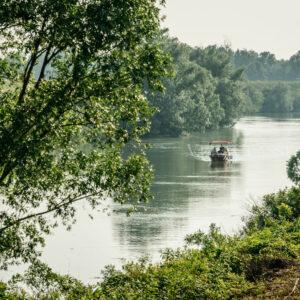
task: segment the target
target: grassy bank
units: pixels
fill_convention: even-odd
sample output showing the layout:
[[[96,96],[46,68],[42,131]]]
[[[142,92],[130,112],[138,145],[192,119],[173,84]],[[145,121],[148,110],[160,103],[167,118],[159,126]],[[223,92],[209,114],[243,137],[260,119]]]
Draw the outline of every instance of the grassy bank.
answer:
[[[152,264],[145,259],[124,265],[121,271],[111,266],[106,268],[102,282],[94,286],[86,286],[78,281],[67,276],[61,276],[54,273],[46,266],[38,262],[26,273],[24,277],[16,278],[14,287],[2,285],[0,292],[1,299],[31,299],[17,289],[18,282],[24,282],[31,287],[35,294],[37,299],[57,299],[63,295],[68,299],[199,299],[285,299],[299,299],[300,255],[300,188],[293,187],[264,197],[262,205],[253,207],[251,215],[245,221],[245,225],[239,234],[232,236],[223,235],[216,226],[211,225],[210,230],[206,235],[200,231],[186,237],[187,248],[179,250],[166,250],[163,255],[163,261],[158,264]]]

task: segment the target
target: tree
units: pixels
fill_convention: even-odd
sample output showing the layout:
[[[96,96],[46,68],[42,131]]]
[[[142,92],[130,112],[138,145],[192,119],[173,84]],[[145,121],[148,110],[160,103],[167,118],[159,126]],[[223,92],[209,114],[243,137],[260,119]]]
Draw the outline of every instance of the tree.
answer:
[[[295,55],[291,56],[291,57],[288,62],[289,69],[290,73],[290,78],[293,80],[299,80],[300,76],[300,73],[299,69],[300,65],[300,51],[298,51]]]
[[[159,112],[154,116],[151,134],[160,134],[172,136],[177,136],[184,132],[200,132],[210,128],[214,128],[218,127],[219,123],[223,116],[223,110],[220,106],[219,96],[215,94],[216,85],[216,81],[208,70],[200,66],[194,61],[189,60],[192,48],[185,44],[179,42],[175,39],[164,37],[164,46],[166,51],[169,52],[173,60],[173,66],[175,73],[173,78],[164,79],[165,89],[164,93],[157,93],[150,97],[150,103],[159,109]]]
[[[247,94],[246,101],[244,107],[244,113],[248,114],[261,112],[260,111],[264,100],[262,89],[259,84],[255,84],[250,82],[248,82],[246,86],[246,96]]]
[[[300,64],[300,52],[298,52],[287,60],[280,59],[276,59],[275,55],[269,52],[258,53],[254,51],[242,50],[238,50],[233,53],[232,58],[234,66],[237,68],[245,68],[245,74],[248,80],[265,80],[270,81],[274,80],[293,81],[299,80],[300,76],[299,68]]]
[[[232,51],[227,47],[220,47],[213,45],[214,46],[209,46],[203,49],[199,48],[194,49],[194,50],[191,54],[191,60],[195,61],[201,66],[205,68],[210,71],[213,77],[217,77],[219,78],[224,77],[228,77],[231,72],[232,72],[233,68],[231,61]]]
[[[242,113],[244,104],[246,98],[243,81],[243,69],[234,70],[233,66],[231,62],[232,52],[228,47],[210,46],[204,49],[199,48],[194,50],[191,55],[191,59],[197,62],[201,66],[206,68],[211,74],[216,81],[216,90],[215,92],[218,96],[223,113],[218,125],[223,126],[231,126],[238,120]]]
[[[287,172],[289,179],[293,181],[295,184],[299,185],[300,183],[300,151],[299,151],[289,159],[287,166]]]
[[[234,70],[231,62],[232,52],[228,47],[224,47],[210,46],[206,48],[193,48],[185,44],[181,43],[176,39],[172,39],[165,35],[161,39],[165,49],[172,56],[175,76],[163,80],[166,88],[164,93],[158,93],[154,94],[149,98],[152,105],[158,109],[158,113],[155,114],[151,129],[151,135],[161,135],[177,136],[184,132],[201,132],[206,130],[223,126],[232,126],[240,117],[244,109],[247,98],[243,74],[243,69]]]
[[[264,97],[265,99],[262,108],[262,112],[275,113],[282,113],[291,112],[293,109],[293,101],[291,97],[289,86],[288,87],[287,83],[281,82],[276,82],[273,84],[271,84],[267,86],[266,87],[263,91]]]
[[[19,261],[28,262],[38,255],[37,246],[44,244],[44,236],[61,221],[68,226],[75,220],[76,202],[85,199],[93,208],[109,197],[120,203],[146,201],[149,197],[149,184],[152,176],[151,168],[139,147],[140,137],[150,128],[149,120],[153,112],[142,93],[142,86],[146,81],[150,88],[161,89],[160,78],[166,75],[168,60],[155,40],[159,31],[159,10],[156,1],[147,0],[4,0],[0,4],[0,147],[0,190],[1,198],[0,223],[0,269]],[[126,158],[122,153],[126,144],[130,144],[132,150]]]
[[[184,124],[185,122],[181,113],[185,110],[185,105],[186,99],[182,99],[179,95],[186,89],[188,88],[185,84],[185,77],[183,75],[186,71],[186,66],[189,62],[188,59],[190,47],[184,44],[178,42],[178,40],[168,38],[163,32],[161,38],[165,51],[169,53],[172,58],[173,69],[174,73],[172,78],[164,78],[163,83],[165,88],[164,92],[150,93],[145,88],[145,93],[149,94],[149,100],[152,106],[156,108],[157,111],[153,118],[151,129],[151,135],[160,135],[177,136],[181,134],[184,129]]]

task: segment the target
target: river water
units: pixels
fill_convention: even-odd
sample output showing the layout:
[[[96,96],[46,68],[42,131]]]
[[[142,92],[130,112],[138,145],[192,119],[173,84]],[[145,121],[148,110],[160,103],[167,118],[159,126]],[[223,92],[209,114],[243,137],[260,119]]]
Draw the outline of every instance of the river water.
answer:
[[[153,187],[154,200],[150,204],[140,207],[139,211],[128,218],[125,213],[127,207],[112,206],[110,214],[100,212],[95,214],[92,221],[87,215],[86,208],[82,204],[79,208],[78,222],[70,232],[60,228],[48,238],[47,245],[43,252],[43,260],[56,271],[74,276],[86,282],[95,282],[99,277],[105,265],[113,264],[119,267],[124,259],[132,260],[148,254],[154,261],[160,258],[160,250],[170,247],[174,248],[183,246],[186,234],[192,233],[199,229],[206,231],[210,223],[216,223],[226,233],[235,233],[242,225],[241,217],[247,215],[252,204],[260,202],[263,195],[291,185],[286,175],[286,162],[290,156],[300,149],[300,117],[267,117],[257,116],[242,118],[233,128],[185,137],[175,138],[161,138],[146,140],[152,144],[152,148],[149,152],[149,158],[154,166],[156,175]],[[233,158],[232,163],[224,167],[212,168],[208,156],[211,149],[208,141],[221,138],[232,140],[233,144],[230,148]]]

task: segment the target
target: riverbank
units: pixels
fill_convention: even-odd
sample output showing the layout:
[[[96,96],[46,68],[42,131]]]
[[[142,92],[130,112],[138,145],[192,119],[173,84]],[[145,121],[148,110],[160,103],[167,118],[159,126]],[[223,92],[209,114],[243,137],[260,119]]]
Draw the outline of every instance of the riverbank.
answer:
[[[159,265],[139,263],[126,265],[122,272],[111,270],[107,273],[103,282],[100,286],[101,296],[105,299],[111,299],[112,295],[116,295],[116,299],[120,299],[124,294],[126,299],[237,299],[258,297],[269,294],[273,297],[291,293],[294,288],[288,289],[297,278],[300,250],[300,189],[296,187],[263,197],[263,205],[253,207],[252,212],[240,234],[233,236],[228,236],[221,234],[218,228],[212,225],[208,234],[200,232],[191,235],[186,238],[188,244],[198,247],[197,249],[173,250],[166,251],[164,255],[164,261]]]
[[[184,236],[200,229],[206,232],[211,222],[222,228],[223,233],[232,234],[242,227],[241,217],[247,215],[252,204],[260,201],[261,196],[292,185],[286,176],[286,162],[300,147],[300,119],[294,118],[248,117],[241,120],[232,128],[195,135],[185,138],[163,138],[148,140],[153,145],[149,151],[149,158],[155,170],[155,179],[152,188],[154,199],[147,204],[139,206],[139,210],[127,218],[126,213],[128,207],[116,205],[109,202],[103,205],[111,207],[110,214],[88,211],[86,206],[78,205],[78,220],[70,232],[59,226],[52,235],[48,237],[41,259],[57,272],[63,274],[68,274],[88,284],[95,284],[100,271],[106,265],[111,264],[121,267],[123,258],[127,260],[135,260],[147,253],[155,262],[160,261],[160,250],[166,248],[175,248],[184,246]],[[209,141],[220,137],[234,141],[230,151],[234,157],[233,163],[225,168],[210,168],[209,156],[210,150]],[[95,216],[93,220],[88,217],[89,212]],[[6,280],[9,276],[5,275],[0,277]]]
[[[264,197],[262,205],[253,207],[252,211],[240,233],[233,236],[223,235],[215,225],[211,225],[208,233],[197,232],[186,237],[187,246],[182,249],[164,251],[162,263],[154,264],[145,259],[123,265],[122,271],[111,266],[106,268],[103,274],[103,280],[94,286],[87,286],[68,276],[61,276],[54,273],[45,265],[38,263],[19,281],[31,287],[34,292],[38,291],[36,299],[58,299],[63,296],[69,299],[185,299],[299,299],[300,241],[300,188],[293,187]],[[9,293],[2,287],[2,294],[8,297],[3,299],[31,299],[24,296],[20,298],[8,298]]]
[[[299,280],[300,276],[300,264],[299,262],[286,268],[281,269],[273,270],[268,274],[266,274],[264,280],[264,284],[260,292],[254,291],[242,299],[246,300],[254,300],[258,299],[271,300],[280,300],[284,299],[289,300],[293,300],[300,299],[300,284]]]

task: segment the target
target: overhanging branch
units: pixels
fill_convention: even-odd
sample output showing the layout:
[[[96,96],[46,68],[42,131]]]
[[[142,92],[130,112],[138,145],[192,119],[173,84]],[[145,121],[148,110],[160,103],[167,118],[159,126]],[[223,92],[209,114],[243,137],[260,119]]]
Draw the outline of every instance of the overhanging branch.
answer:
[[[56,211],[63,207],[67,207],[72,204],[87,198],[92,197],[99,195],[99,193],[95,193],[95,194],[86,195],[66,201],[65,200],[58,204],[53,207],[43,211],[25,216],[14,221],[10,224],[1,228],[0,229],[0,234],[6,230],[23,222],[29,219],[35,218],[40,216],[48,214]]]

